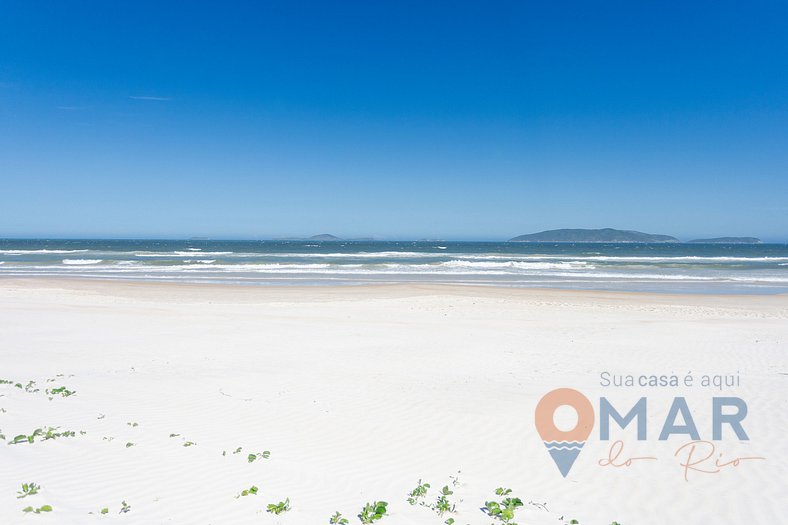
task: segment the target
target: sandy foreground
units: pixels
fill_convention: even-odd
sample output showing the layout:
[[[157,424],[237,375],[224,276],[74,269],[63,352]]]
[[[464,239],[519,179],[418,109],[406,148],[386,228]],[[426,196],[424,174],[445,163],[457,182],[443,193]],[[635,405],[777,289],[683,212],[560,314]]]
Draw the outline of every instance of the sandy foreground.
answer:
[[[458,525],[496,523],[480,510],[498,487],[509,487],[525,502],[515,521],[522,524],[558,524],[575,518],[582,524],[773,524],[788,514],[785,481],[788,477],[788,296],[682,296],[444,286],[255,287],[51,280],[0,280],[0,378],[14,382],[0,385],[0,470],[0,524],[40,523],[326,524],[336,510],[354,522],[364,503],[381,499],[390,503],[382,524],[441,524],[452,516]],[[534,408],[543,394],[562,386],[578,389],[597,407],[603,395],[624,413],[641,397],[648,397],[648,440],[636,441],[634,424],[623,431],[612,425],[610,442],[600,439],[598,422],[567,478],[562,478],[534,426]],[[727,429],[706,468],[740,457],[764,457],[720,468],[718,473],[685,472],[674,452],[692,439],[684,435],[657,440],[671,402],[675,396],[685,396],[702,440],[711,440],[712,397],[735,396],[745,400],[750,410],[743,424],[750,441],[740,441]],[[694,375],[693,386],[601,386],[600,373],[615,375]],[[421,478],[432,485],[425,502],[432,504],[448,483],[457,512],[441,516],[426,506],[408,504],[405,497]],[[625,444],[619,463],[632,456],[657,458],[633,461],[630,467],[599,466],[616,438]],[[11,445],[5,444],[42,426],[76,434]],[[738,385],[720,388],[700,386],[701,375],[737,375]],[[293,509],[278,516],[264,512],[266,505],[289,497]],[[40,493],[18,500],[15,495],[25,481],[41,485]],[[37,515],[22,513],[24,507],[48,505],[54,511]],[[252,484],[260,488],[257,494],[235,498]],[[67,397],[50,391],[62,386],[77,393]],[[271,451],[250,464],[248,455]],[[131,508],[121,514],[122,500]]]

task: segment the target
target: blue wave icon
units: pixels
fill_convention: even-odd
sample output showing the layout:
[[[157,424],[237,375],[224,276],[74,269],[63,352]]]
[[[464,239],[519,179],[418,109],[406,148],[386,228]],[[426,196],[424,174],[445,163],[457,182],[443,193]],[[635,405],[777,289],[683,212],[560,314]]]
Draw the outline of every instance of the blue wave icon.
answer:
[[[563,477],[567,476],[582,448],[586,442],[546,441],[544,443],[557,466]]]

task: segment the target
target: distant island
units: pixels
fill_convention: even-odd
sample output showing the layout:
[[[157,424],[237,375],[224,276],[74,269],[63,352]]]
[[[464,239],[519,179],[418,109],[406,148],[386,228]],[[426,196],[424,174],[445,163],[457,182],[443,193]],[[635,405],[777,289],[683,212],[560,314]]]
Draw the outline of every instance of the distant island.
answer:
[[[717,237],[719,238],[697,239],[688,241],[689,243],[708,244],[758,244],[763,243],[761,239],[753,237]]]
[[[517,236],[508,241],[513,242],[548,242],[571,243],[679,243],[678,239],[671,236],[658,234],[651,234],[635,231],[605,228],[603,229],[558,229]]]

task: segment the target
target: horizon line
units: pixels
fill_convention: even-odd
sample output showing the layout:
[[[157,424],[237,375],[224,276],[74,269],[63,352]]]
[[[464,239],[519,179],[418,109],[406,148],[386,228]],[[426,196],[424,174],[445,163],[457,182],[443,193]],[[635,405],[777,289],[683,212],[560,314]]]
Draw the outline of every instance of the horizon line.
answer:
[[[201,236],[118,236],[114,237],[106,236],[57,236],[0,236],[0,241],[155,241],[229,242],[256,242],[293,241],[328,242],[483,242],[496,243],[509,242],[521,244],[665,244],[684,244],[703,239],[713,239],[723,237],[755,237],[761,242],[752,244],[788,244],[788,236],[782,240],[769,237],[764,238],[753,236],[737,236],[729,235],[698,237],[688,236],[686,240],[678,238],[674,241],[648,242],[626,241],[512,241],[514,237],[506,238],[454,237],[450,238],[412,237],[396,237],[386,238],[375,236],[368,236],[338,237],[334,239],[314,239],[309,236],[231,236],[223,237]],[[751,243],[719,243],[723,244],[749,244]]]

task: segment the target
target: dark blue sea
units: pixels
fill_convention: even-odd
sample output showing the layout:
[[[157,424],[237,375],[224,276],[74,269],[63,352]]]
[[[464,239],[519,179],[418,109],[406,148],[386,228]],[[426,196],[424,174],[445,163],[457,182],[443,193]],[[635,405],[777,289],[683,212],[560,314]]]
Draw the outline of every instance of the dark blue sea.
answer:
[[[176,240],[37,240],[0,240],[0,277],[68,277],[86,279],[108,279],[273,285],[337,285],[404,282],[639,291],[674,293],[746,293],[767,294],[788,292],[788,244],[591,244],[419,241],[264,241]]]

